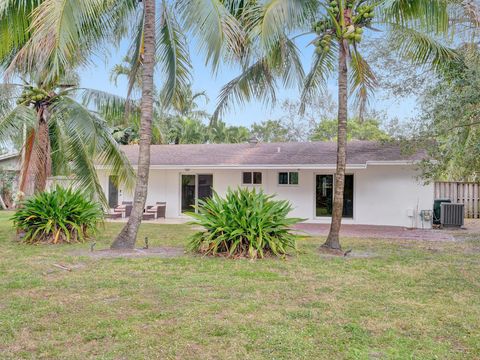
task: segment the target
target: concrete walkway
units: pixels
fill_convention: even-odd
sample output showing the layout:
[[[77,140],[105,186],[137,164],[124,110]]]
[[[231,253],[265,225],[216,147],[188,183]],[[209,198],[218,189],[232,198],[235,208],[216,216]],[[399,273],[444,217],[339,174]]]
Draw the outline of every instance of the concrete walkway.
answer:
[[[343,224],[341,228],[341,235],[348,237],[376,238],[383,239],[400,239],[413,240],[436,241],[453,241],[455,238],[451,231],[435,229],[430,230],[414,229],[408,229],[403,227],[389,226],[361,225],[353,225]],[[327,236],[330,224],[322,224],[302,223],[294,226],[294,229],[312,236]]]

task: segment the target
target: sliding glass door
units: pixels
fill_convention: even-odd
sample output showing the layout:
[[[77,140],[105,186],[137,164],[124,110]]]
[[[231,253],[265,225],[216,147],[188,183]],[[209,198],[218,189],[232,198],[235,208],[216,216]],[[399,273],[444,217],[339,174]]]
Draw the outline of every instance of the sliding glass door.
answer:
[[[345,175],[344,199],[343,210],[343,217],[348,218],[353,218],[353,213],[354,191],[354,176],[352,175]]]
[[[332,213],[334,192],[334,175],[316,175],[316,187],[315,210],[315,215],[318,217],[331,217]],[[345,175],[344,205],[343,208],[343,217],[348,218],[353,218],[354,187],[353,175]]]
[[[333,191],[333,175],[316,175],[316,216],[321,217],[332,216]]]
[[[197,200],[200,199],[208,198],[212,196],[213,180],[213,175],[209,174],[189,174],[181,176],[181,212],[194,211],[193,206],[197,204]]]
[[[196,194],[195,196],[196,190],[196,175],[182,175],[181,184],[181,199],[182,199],[181,203],[182,207],[181,206],[182,213],[188,211],[192,211],[195,204]]]

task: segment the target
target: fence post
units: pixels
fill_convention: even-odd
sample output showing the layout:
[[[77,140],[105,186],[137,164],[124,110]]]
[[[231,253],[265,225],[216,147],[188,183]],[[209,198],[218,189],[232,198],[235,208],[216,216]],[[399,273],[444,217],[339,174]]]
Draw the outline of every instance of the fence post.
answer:
[[[473,203],[473,218],[478,218],[478,214],[479,196],[479,184],[474,184],[474,188]]]

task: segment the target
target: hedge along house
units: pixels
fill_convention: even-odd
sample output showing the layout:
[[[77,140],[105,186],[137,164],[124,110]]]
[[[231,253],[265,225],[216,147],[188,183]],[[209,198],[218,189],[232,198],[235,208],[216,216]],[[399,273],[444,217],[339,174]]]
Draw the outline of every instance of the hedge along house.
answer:
[[[244,187],[257,188],[291,202],[294,209],[290,215],[303,218],[312,223],[330,223],[332,213],[334,177],[336,165],[336,142],[263,143],[252,142],[239,144],[153,145],[151,149],[151,165],[147,206],[166,201],[166,218],[182,218],[200,198],[211,196],[213,190],[222,195],[230,188]],[[344,223],[351,224],[384,225],[410,227],[430,227],[430,221],[423,221],[421,210],[431,210],[434,196],[433,185],[424,185],[416,178],[419,174],[416,164],[425,156],[421,153],[407,155],[403,154],[398,144],[361,141],[348,142],[347,153],[347,169],[345,182]],[[108,169],[98,167],[98,174],[111,207],[133,199],[133,195],[120,186],[116,187]],[[130,145],[121,147],[135,168],[138,156],[138,145]]]

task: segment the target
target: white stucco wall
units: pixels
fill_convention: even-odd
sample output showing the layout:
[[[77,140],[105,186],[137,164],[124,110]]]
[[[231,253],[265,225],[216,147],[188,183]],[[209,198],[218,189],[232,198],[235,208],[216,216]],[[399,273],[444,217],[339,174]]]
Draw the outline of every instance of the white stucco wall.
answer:
[[[347,174],[354,174],[354,214],[353,219],[344,219],[344,223],[351,224],[384,225],[412,227],[422,227],[420,216],[420,210],[432,210],[434,196],[433,185],[423,185],[415,179],[416,173],[414,166],[382,165],[370,165],[365,169],[347,170]],[[235,188],[241,184],[243,171],[260,171],[256,169],[200,170],[191,169],[187,171],[181,170],[152,169],[150,173],[149,188],[147,204],[152,204],[158,201],[167,201],[167,207],[166,216],[172,218],[182,217],[181,211],[180,174],[213,174],[213,187],[222,196],[229,187]],[[305,218],[308,222],[329,223],[331,218],[315,218],[315,175],[320,174],[333,174],[334,170],[300,170],[293,168],[288,170],[299,172],[299,185],[278,185],[278,171],[288,171],[274,169],[262,170],[263,183],[260,187],[267,193],[277,194],[279,198],[289,200],[294,208],[291,215],[297,217]],[[104,170],[99,170],[99,175],[105,192],[108,197],[108,172]],[[132,200],[133,195],[120,187],[119,201]],[[430,224],[424,223],[425,228]]]

